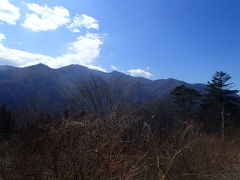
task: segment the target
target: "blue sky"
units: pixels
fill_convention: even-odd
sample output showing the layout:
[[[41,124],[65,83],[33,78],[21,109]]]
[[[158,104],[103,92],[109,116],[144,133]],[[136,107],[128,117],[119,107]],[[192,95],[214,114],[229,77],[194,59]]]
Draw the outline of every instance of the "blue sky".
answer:
[[[39,63],[43,63],[55,68],[71,64],[81,64],[91,68],[109,72],[113,70],[121,71],[134,76],[143,76],[151,79],[174,78],[193,83],[199,82],[206,83],[216,71],[222,70],[232,74],[232,81],[236,83],[236,88],[240,89],[240,73],[239,69],[240,61],[240,2],[235,0],[131,0],[26,0],[0,0],[0,64],[6,64],[18,66],[26,66]]]

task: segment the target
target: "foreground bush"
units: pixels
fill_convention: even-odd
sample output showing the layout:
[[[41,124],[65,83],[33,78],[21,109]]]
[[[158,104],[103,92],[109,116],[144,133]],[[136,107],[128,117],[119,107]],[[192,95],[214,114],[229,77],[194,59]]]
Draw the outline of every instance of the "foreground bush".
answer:
[[[218,137],[201,133],[200,128],[192,123],[180,122],[176,121],[173,125],[164,126],[164,134],[161,126],[157,126],[155,121],[160,122],[162,120],[153,118],[139,117],[136,113],[124,112],[112,112],[102,116],[95,115],[92,113],[81,111],[70,116],[59,118],[54,118],[42,114],[32,113],[27,113],[30,121],[26,121],[15,129],[14,133],[8,138],[1,139],[0,150],[0,178],[3,179],[158,179],[162,180],[167,179],[238,179],[240,175],[239,149],[235,143],[226,142],[224,145],[220,142]]]

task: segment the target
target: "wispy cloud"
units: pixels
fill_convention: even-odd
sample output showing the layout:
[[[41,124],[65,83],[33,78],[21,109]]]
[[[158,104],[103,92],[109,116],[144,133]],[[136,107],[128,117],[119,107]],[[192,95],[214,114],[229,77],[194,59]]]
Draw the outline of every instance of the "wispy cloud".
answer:
[[[58,64],[55,63],[51,66],[61,66],[62,64],[67,65],[72,64],[76,64],[89,65],[94,62],[94,61],[100,54],[100,47],[103,43],[102,37],[101,36],[97,34],[88,33],[84,36],[79,36],[75,42],[71,43],[68,49],[69,51],[69,53],[65,54],[62,56],[57,58],[57,60]]]
[[[66,27],[69,29],[73,32],[80,32],[80,28],[93,29],[99,29],[99,25],[97,20],[96,19],[85,14],[78,14],[80,15],[76,15],[73,19],[71,23]]]
[[[111,65],[112,70],[116,70],[114,71],[118,70],[118,67],[114,66],[116,65]]]
[[[37,4],[33,3],[28,3],[27,6],[31,13],[27,13],[26,18],[22,26],[35,32],[46,31],[50,30],[54,30],[61,26],[66,25],[70,20],[69,18],[70,14],[68,10],[62,6],[57,6],[52,8],[47,6],[48,5],[41,6]]]
[[[99,66],[93,65],[84,65],[87,67],[91,69],[98,70],[99,71],[106,72],[108,71],[104,68]]]
[[[66,53],[62,55],[55,57],[42,54],[37,54],[17,49],[10,48],[5,45],[1,41],[5,39],[5,35],[0,33],[0,65],[7,64],[22,67],[36,64],[41,63],[45,64],[53,68],[63,67],[72,64],[78,64],[86,66],[93,69],[106,72],[107,70],[97,65],[96,59],[100,56],[101,48],[103,44],[103,35],[88,32],[84,35],[81,35],[77,37],[75,41],[68,44],[68,48]],[[83,28],[88,29],[99,29],[99,25],[96,19],[85,14],[80,14],[75,16],[71,22],[70,14],[69,10],[61,6],[50,7],[46,4],[42,6],[38,4],[34,3],[22,3],[27,6],[26,12],[26,16],[23,20],[21,26],[32,31],[37,32],[53,30],[57,30],[60,26],[64,26],[68,28],[72,31],[79,31]],[[19,8],[14,6],[15,5],[10,4],[8,0],[0,0],[0,22],[3,21],[9,24],[16,24],[16,22],[20,17]]]
[[[140,77],[148,77],[148,78],[153,76],[154,75],[149,72],[145,71],[141,69],[131,69],[127,71],[129,72],[131,76]]]
[[[20,13],[19,8],[10,3],[8,0],[0,0],[0,21],[2,21],[9,24],[15,25],[17,20],[20,18]]]
[[[1,33],[0,34],[0,42],[5,39],[5,35]]]
[[[99,57],[100,53],[100,47],[103,43],[102,37],[101,36],[97,34],[87,33],[87,34],[83,36],[79,36],[76,41],[69,44],[68,53],[58,57],[53,57],[40,54],[36,54],[28,52],[15,49],[11,49],[6,47],[2,44],[0,44],[0,58],[5,60],[4,61],[0,61],[0,64],[4,62],[6,65],[6,61],[9,65],[24,67],[25,66],[33,65],[38,63],[42,63],[47,65],[53,68],[56,68],[66,66],[72,64],[78,64],[86,66],[92,69],[100,70],[103,71],[107,71],[104,68],[94,65],[96,58]]]

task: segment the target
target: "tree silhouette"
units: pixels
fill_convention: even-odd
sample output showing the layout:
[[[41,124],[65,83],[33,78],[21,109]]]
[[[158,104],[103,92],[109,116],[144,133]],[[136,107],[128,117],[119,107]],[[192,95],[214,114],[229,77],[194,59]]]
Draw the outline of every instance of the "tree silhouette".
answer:
[[[198,103],[201,96],[201,94],[197,91],[196,90],[191,88],[188,88],[184,85],[182,85],[177,87],[170,93],[174,96],[174,100],[175,102],[178,106],[184,113],[191,112],[193,108],[194,105]]]
[[[231,90],[233,87],[233,83],[228,83],[231,78],[231,77],[228,73],[220,71],[220,72],[217,71],[213,76],[211,82],[208,82],[206,90],[208,91],[204,104],[206,106],[209,108],[213,107],[219,112],[217,112],[221,117],[221,127],[222,141],[224,141],[225,121],[226,111],[226,107],[234,106],[238,106],[239,104],[239,98],[235,95],[240,91],[236,90]]]

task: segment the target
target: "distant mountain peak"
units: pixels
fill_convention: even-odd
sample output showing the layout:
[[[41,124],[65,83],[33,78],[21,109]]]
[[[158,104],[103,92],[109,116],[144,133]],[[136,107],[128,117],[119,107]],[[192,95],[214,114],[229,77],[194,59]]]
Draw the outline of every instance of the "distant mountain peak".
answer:
[[[7,65],[0,65],[0,70],[7,70],[18,69],[18,68],[13,66]]]
[[[50,68],[50,67],[44,64],[40,63],[39,64],[33,65],[28,67],[45,67]]]
[[[127,75],[123,73],[118,71],[113,71],[108,74],[110,74],[118,76]]]
[[[35,65],[24,67],[24,69],[40,70],[49,70],[53,69],[48,66],[44,64],[40,63]]]
[[[70,64],[70,65],[59,68],[60,69],[72,69],[70,68],[78,69],[76,68],[81,69],[89,69],[87,67],[77,64]]]
[[[24,106],[24,100],[28,101],[28,99],[35,99],[37,104],[42,102],[42,106],[49,107],[55,105],[59,105],[63,104],[67,101],[71,101],[76,97],[78,97],[79,87],[84,87],[84,83],[91,81],[93,79],[102,81],[101,80],[105,81],[115,91],[122,91],[126,97],[131,97],[133,102],[141,102],[149,100],[165,99],[169,97],[172,90],[176,87],[183,84],[187,84],[187,86],[198,90],[202,92],[206,85],[196,84],[189,84],[172,78],[156,80],[155,81],[143,78],[127,75],[121,72],[115,71],[108,73],[100,72],[102,71],[93,70],[81,65],[71,65],[57,69],[53,69],[43,64],[38,64],[32,66],[21,68],[15,68],[18,70],[10,70],[16,67],[8,66],[0,66],[0,85],[1,85],[0,92],[0,102],[4,102],[11,106]],[[8,69],[6,70],[1,70],[1,69]]]

